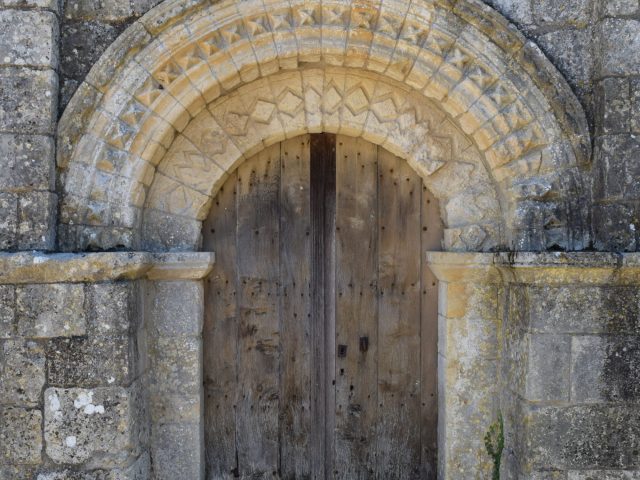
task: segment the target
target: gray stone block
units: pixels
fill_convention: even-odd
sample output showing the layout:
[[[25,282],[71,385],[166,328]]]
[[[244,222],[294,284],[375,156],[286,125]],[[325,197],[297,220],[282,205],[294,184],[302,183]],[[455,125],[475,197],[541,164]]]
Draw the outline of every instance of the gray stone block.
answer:
[[[637,402],[640,398],[640,342],[637,336],[611,336],[582,336],[574,337],[572,341],[572,354],[571,393],[573,402]]]
[[[17,246],[17,241],[16,232],[18,220],[18,196],[13,193],[0,193],[0,250],[14,250]]]
[[[640,155],[640,139],[633,135],[623,134],[602,137],[597,140],[594,152],[595,167],[594,190],[594,197],[598,200],[635,200],[640,199],[640,164],[637,160]]]
[[[152,436],[151,455],[154,460],[154,479],[159,480],[174,480],[178,478],[192,479],[200,478],[202,466],[201,443],[201,431],[199,423],[191,424],[161,425],[154,429]]]
[[[137,290],[135,282],[118,282],[88,285],[89,317],[89,335],[107,335],[126,334],[137,325]]]
[[[55,243],[55,232],[57,205],[57,195],[49,192],[29,192],[19,196],[18,207],[17,244],[19,250],[39,250],[50,251],[54,249]]]
[[[0,407],[0,464],[26,464],[33,465],[41,462],[42,439],[42,415],[40,411],[13,407]]]
[[[104,1],[98,0],[67,0],[64,9],[64,16],[66,19],[79,20],[96,20],[110,22],[123,22],[129,19],[133,14],[131,3],[129,0],[108,0]]]
[[[591,286],[572,286],[549,287],[544,286],[528,288],[531,331],[549,333],[596,334],[600,333],[611,334],[640,334],[640,291],[637,287]]]
[[[492,6],[503,15],[516,24],[525,25],[533,23],[533,16],[531,4],[529,1],[514,0],[486,0],[484,1]]]
[[[537,470],[553,469],[562,470],[637,469],[640,465],[640,409],[635,405],[612,405],[596,404],[566,407],[553,407],[533,408],[524,420],[528,427],[527,440],[530,447],[525,453],[527,467]]]
[[[60,0],[0,0],[0,8],[8,8],[31,9],[40,9],[52,11],[52,12],[57,14],[60,12],[61,2]]]
[[[192,337],[176,336],[178,337],[162,337],[152,338],[150,346],[151,356],[151,369],[149,382],[151,394],[162,394],[179,392],[192,394],[200,391],[202,384],[202,343],[200,338]]]
[[[179,335],[196,336],[201,334],[203,322],[203,310],[204,296],[202,284],[198,281],[177,281],[175,282],[159,282],[147,283],[147,295],[151,300],[148,309],[150,322],[148,326],[150,330],[160,336],[172,336]]]
[[[149,399],[150,405],[150,414],[153,425],[159,425],[171,423],[175,424],[184,422],[191,423],[196,423],[200,420],[202,413],[202,402],[199,394],[166,393],[158,392],[152,394]]]
[[[70,464],[84,464],[89,468],[110,468],[122,466],[136,453],[138,448],[134,432],[135,418],[135,408],[132,404],[130,390],[120,387],[88,389],[74,388],[70,389],[48,388],[44,395],[44,435],[47,455],[56,462]]]
[[[555,24],[583,26],[590,22],[591,8],[592,4],[590,0],[565,0],[561,1],[555,0],[537,0],[532,2],[535,22],[539,24]]]
[[[45,355],[44,348],[36,342],[20,339],[16,340],[7,340],[0,344],[0,403],[28,406],[35,406],[41,404],[41,396],[45,381]]]
[[[148,480],[152,478],[150,474],[150,460],[148,454],[142,455],[128,467],[105,470],[79,471],[69,470],[43,471],[38,474],[36,480]]]
[[[142,246],[143,249],[154,251],[179,251],[198,250],[202,240],[201,231],[203,227],[201,222],[153,210],[146,210],[141,235],[145,242]]]
[[[35,478],[36,472],[37,467],[32,465],[0,465],[0,480],[32,480]]]
[[[630,79],[630,96],[631,100],[630,125],[631,131],[636,134],[640,134],[640,78]]]
[[[137,352],[132,338],[125,334],[123,335],[78,337],[52,339],[47,345],[47,376],[49,385],[60,387],[82,387],[87,388],[101,386],[129,386],[135,377]]]
[[[530,335],[526,389],[526,399],[530,401],[569,401],[571,365],[571,338],[566,335],[544,335],[533,334]]]
[[[600,27],[601,54],[599,56],[601,67],[600,76],[631,75],[640,73],[640,55],[636,52],[640,51],[640,21],[632,19],[606,19],[601,22]]]
[[[19,334],[28,337],[50,338],[55,337],[68,337],[86,334],[86,318],[84,308],[85,295],[83,285],[71,284],[45,284],[35,285],[18,286],[16,290],[17,318]]]
[[[2,168],[4,172],[0,176],[0,191],[22,192],[32,190],[46,191],[55,189],[55,166],[54,143],[52,137],[30,135],[0,134],[0,150],[3,156]]]
[[[568,480],[640,480],[640,471],[616,471],[606,470],[608,471],[600,470],[597,471],[593,470],[588,471],[576,471],[568,472]]]
[[[640,222],[636,205],[632,204],[615,204],[594,205],[593,211],[594,247],[599,250],[610,251],[621,251],[625,252],[636,251],[637,245],[637,233]]]
[[[5,338],[10,338],[16,334],[15,309],[15,290],[14,286],[8,285],[0,285],[0,339]]]
[[[598,112],[598,119],[597,126],[600,134],[618,134],[630,132],[630,120],[631,104],[629,80],[626,78],[608,78],[603,80],[598,84],[597,93],[598,104],[597,108]]]
[[[58,65],[58,21],[56,15],[50,12],[42,11],[30,11],[7,9],[9,10],[0,10],[0,41],[1,63],[7,65],[46,67],[56,69]]]
[[[0,71],[0,131],[20,133],[32,133],[53,135],[55,128],[55,122],[57,110],[57,102],[58,88],[57,75],[52,69],[36,70],[27,68],[11,67],[2,67]]]
[[[610,17],[633,15],[638,11],[640,6],[637,0],[608,0],[604,2],[597,2],[597,4],[600,8],[600,13],[601,17],[612,16]]]

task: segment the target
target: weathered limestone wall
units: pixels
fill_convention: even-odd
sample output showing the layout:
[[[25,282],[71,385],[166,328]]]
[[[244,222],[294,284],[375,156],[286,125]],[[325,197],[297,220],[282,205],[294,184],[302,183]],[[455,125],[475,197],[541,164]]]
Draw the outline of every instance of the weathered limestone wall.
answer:
[[[55,0],[27,0],[23,1],[1,0],[0,8],[0,250],[53,250],[55,245],[56,212],[58,199],[55,190],[55,161],[54,136],[57,116],[58,84],[58,22],[59,6]]]
[[[433,253],[428,257],[440,282],[440,314],[439,377],[440,401],[447,405],[441,413],[439,434],[446,440],[447,448],[439,452],[442,478],[475,478],[480,465],[489,470],[490,459],[482,441],[489,425],[497,420],[499,411],[504,415],[505,437],[501,478],[536,480],[611,480],[640,478],[640,410],[638,406],[640,391],[640,294],[638,259],[636,255],[588,254],[492,255]],[[460,439],[465,439],[466,449],[459,450]]]

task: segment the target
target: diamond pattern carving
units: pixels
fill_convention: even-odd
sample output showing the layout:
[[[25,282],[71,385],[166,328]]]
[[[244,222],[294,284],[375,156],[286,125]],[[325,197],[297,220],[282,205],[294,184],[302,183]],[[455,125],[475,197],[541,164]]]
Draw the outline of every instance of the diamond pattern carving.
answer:
[[[353,115],[358,115],[365,111],[369,108],[369,100],[363,88],[362,87],[358,87],[348,93],[345,102],[345,106],[350,110]]]
[[[395,39],[397,38],[400,30],[400,21],[394,17],[383,15],[379,16],[377,31],[378,32]]]
[[[278,102],[278,110],[292,117],[298,114],[300,110],[302,110],[304,104],[304,100],[290,89],[286,89],[280,96]]]
[[[313,26],[317,24],[315,7],[310,6],[302,6],[294,9],[294,14],[295,22],[297,26]]]
[[[273,116],[276,109],[276,105],[271,102],[263,100],[258,100],[255,104],[252,110],[251,119],[257,122],[268,124]]]

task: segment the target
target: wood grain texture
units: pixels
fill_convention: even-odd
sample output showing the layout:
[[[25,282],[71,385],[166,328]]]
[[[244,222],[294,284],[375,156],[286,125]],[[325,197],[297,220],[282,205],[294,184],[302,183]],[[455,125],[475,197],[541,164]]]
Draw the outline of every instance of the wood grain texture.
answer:
[[[311,336],[312,354],[312,427],[311,445],[312,479],[327,479],[333,467],[333,445],[335,390],[333,386],[335,379],[335,343],[335,232],[335,136],[327,134],[311,135],[311,252],[312,332]]]
[[[281,479],[308,479],[311,475],[310,449],[309,440],[312,425],[310,412],[311,400],[311,286],[310,257],[311,253],[310,220],[310,139],[308,135],[283,142],[281,148],[280,223],[280,279],[281,285],[280,306],[281,367],[280,374],[280,465]]]
[[[346,479],[370,479],[375,471],[375,425],[377,414],[377,350],[376,346],[377,330],[377,188],[377,146],[360,139],[338,136],[336,151],[336,266],[336,344],[346,347],[345,355],[336,357],[336,381],[335,478]]]
[[[237,178],[235,172],[219,192],[214,202],[208,220],[203,224],[204,250],[216,252],[218,258],[213,271],[205,283],[205,317],[203,333],[204,355],[204,402],[206,479],[232,479],[237,471],[236,442],[235,430],[236,426],[235,405],[237,390],[237,327],[238,321],[236,292],[237,270],[236,239],[236,210],[235,191]]]
[[[420,438],[420,317],[420,271],[421,265],[420,198],[422,185],[418,177],[407,164],[388,152],[380,148],[378,152],[378,250],[379,257],[378,264],[378,393],[379,413],[377,425],[377,465],[376,474],[381,478],[407,479],[419,478],[421,453]]]
[[[210,215],[204,225],[204,249],[217,252],[217,264],[207,282],[204,332],[206,479],[256,478],[309,479],[435,479],[437,426],[437,285],[425,262],[425,251],[438,249],[443,234],[437,203],[405,161],[361,139],[323,134],[299,137],[272,146],[245,162],[228,180],[214,200]]]
[[[238,171],[237,194],[238,307],[240,317],[238,327],[238,363],[237,434],[239,475],[244,478],[270,478],[277,475],[279,464],[279,372],[280,364],[279,313],[279,205],[280,183],[280,145],[276,144],[264,150],[251,161],[241,165]]]

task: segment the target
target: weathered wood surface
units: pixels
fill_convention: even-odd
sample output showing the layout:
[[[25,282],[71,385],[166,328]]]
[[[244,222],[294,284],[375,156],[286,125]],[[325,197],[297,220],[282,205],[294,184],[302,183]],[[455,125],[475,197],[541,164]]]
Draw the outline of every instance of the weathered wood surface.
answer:
[[[253,161],[244,163],[238,170],[237,195],[237,245],[239,326],[238,331],[238,385],[236,427],[238,463],[239,473],[243,478],[270,478],[277,473],[279,465],[279,371],[280,367],[279,310],[279,205],[280,183],[280,145],[276,144],[259,153]]]
[[[204,353],[204,379],[205,459],[208,479],[232,479],[237,471],[236,442],[236,413],[235,406],[237,387],[237,330],[238,320],[236,290],[237,276],[236,232],[236,185],[237,177],[234,172],[222,188],[213,203],[209,217],[203,226],[204,250],[217,252],[219,259],[212,273],[206,281],[205,316],[203,333]]]
[[[311,253],[310,220],[310,139],[308,135],[283,142],[281,148],[280,223],[280,274],[281,278],[280,313],[281,358],[280,389],[281,406],[280,411],[281,476],[286,479],[305,479],[311,476],[310,448],[311,420],[310,410],[311,404],[311,286],[310,257]]]
[[[336,385],[335,478],[346,479],[371,479],[375,468],[375,427],[377,412],[377,292],[377,146],[363,140],[338,135],[336,157],[337,198],[336,215],[336,330],[336,345],[346,347],[346,351],[338,353],[336,360]]]
[[[420,438],[420,303],[421,231],[420,227],[421,181],[407,164],[383,149],[379,149],[378,154],[378,323],[378,382],[377,461],[376,474],[381,478],[418,479],[421,453]]]
[[[437,203],[404,161],[363,140],[331,135],[311,135],[292,139],[271,147],[244,163],[219,192],[204,228],[205,248],[216,251],[219,259],[208,281],[205,326],[205,422],[207,478],[362,479],[435,479],[437,408],[437,304],[435,280],[425,265],[424,251],[438,248],[442,233]]]

